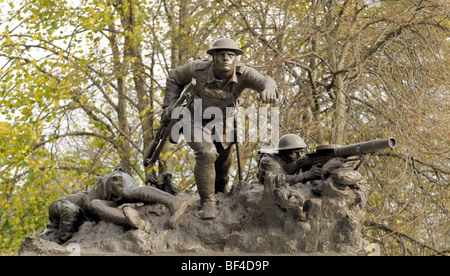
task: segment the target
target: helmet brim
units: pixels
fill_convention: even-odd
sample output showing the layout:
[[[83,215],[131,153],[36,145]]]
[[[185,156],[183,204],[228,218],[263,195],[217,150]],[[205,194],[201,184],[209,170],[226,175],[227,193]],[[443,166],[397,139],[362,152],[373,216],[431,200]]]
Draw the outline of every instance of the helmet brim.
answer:
[[[214,47],[212,48],[208,50],[207,49],[207,54],[211,55],[211,56],[213,55],[215,51],[227,50],[235,52],[238,55],[243,55],[243,50],[239,49],[230,48],[220,47]]]

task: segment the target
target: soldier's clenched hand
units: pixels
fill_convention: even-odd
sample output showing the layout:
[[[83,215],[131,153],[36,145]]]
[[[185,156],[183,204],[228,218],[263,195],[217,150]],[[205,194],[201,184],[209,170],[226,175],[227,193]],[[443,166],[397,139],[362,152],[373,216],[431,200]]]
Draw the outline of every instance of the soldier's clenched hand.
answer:
[[[273,89],[268,89],[264,90],[260,93],[260,97],[259,97],[262,102],[265,103],[271,104],[276,103],[278,97],[277,92]]]
[[[170,107],[168,107],[164,109],[161,116],[161,124],[165,125],[163,126],[168,126],[170,122],[171,118],[171,114],[172,108]]]

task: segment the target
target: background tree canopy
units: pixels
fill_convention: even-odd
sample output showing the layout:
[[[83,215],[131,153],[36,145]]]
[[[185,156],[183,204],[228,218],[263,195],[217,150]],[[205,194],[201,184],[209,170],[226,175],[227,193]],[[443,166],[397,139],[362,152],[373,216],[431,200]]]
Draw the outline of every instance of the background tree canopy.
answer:
[[[0,25],[0,254],[15,254],[23,238],[45,228],[47,221],[47,206],[62,195],[90,189],[98,175],[104,175],[119,165],[132,173],[141,186],[144,178],[143,150],[151,140],[159,121],[166,77],[169,70],[190,60],[206,57],[205,52],[216,39],[227,37],[236,40],[245,53],[241,61],[274,78],[280,87],[280,134],[293,133],[301,135],[311,148],[324,143],[347,144],[380,138],[396,137],[398,144],[397,149],[371,156],[360,170],[371,190],[366,212],[364,236],[369,242],[379,243],[383,255],[425,255],[448,254],[450,224],[448,219],[450,142],[448,129],[449,119],[449,2],[434,0],[268,0],[262,1],[236,0],[1,0]],[[180,188],[193,186],[193,154],[184,142],[168,147],[153,170],[158,174],[164,171],[173,173]],[[257,150],[264,145],[248,142],[241,144],[246,181],[255,180]],[[245,94],[244,107],[259,107],[255,92]]]

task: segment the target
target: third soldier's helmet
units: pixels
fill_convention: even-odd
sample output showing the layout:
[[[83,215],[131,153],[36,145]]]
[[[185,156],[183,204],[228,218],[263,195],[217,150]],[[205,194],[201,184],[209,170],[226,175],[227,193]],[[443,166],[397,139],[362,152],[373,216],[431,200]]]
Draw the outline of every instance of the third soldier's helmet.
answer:
[[[278,150],[278,151],[287,150],[291,150],[302,149],[307,147],[306,143],[298,135],[292,134],[286,134],[279,139]]]
[[[237,55],[241,55],[243,54],[243,50],[240,49],[235,41],[227,38],[222,38],[213,43],[211,49],[207,50],[208,55],[212,55],[214,51],[219,50],[229,50],[234,51]]]

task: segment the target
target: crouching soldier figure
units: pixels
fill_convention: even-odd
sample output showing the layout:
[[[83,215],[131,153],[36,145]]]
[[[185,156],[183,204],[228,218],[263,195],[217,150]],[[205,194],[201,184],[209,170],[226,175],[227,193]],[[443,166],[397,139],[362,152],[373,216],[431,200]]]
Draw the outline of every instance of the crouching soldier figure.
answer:
[[[270,172],[278,174],[282,174],[286,176],[286,181],[291,185],[299,183],[305,183],[310,180],[320,179],[322,175],[320,168],[314,166],[307,172],[298,171],[294,173],[290,173],[287,167],[294,162],[306,152],[307,146],[303,139],[294,134],[287,134],[280,138],[276,152],[268,153],[263,154],[259,162],[259,170],[258,177],[261,182],[264,183],[264,178],[267,172]]]

